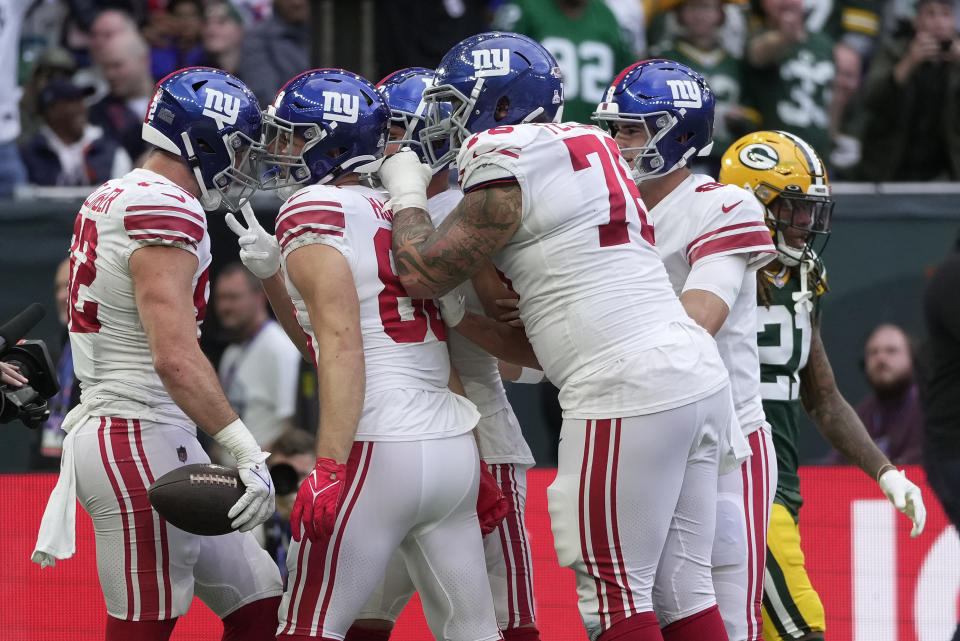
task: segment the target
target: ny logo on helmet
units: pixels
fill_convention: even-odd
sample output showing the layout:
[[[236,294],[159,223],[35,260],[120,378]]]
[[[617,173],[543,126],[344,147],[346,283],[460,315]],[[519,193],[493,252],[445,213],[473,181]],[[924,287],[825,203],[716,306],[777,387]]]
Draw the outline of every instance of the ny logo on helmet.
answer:
[[[683,107],[698,108],[702,107],[702,100],[700,88],[697,82],[689,80],[667,80],[666,84],[670,87],[675,107]]]
[[[473,57],[473,65],[476,77],[502,76],[508,74],[510,70],[510,51],[507,49],[479,49],[471,52]]]
[[[241,101],[239,97],[228,94],[216,89],[205,88],[205,102],[202,114],[211,118],[216,122],[218,129],[222,129],[227,125],[235,125],[240,109]]]
[[[324,118],[330,120],[347,123],[357,123],[359,112],[359,96],[330,91],[322,91],[323,101]]]

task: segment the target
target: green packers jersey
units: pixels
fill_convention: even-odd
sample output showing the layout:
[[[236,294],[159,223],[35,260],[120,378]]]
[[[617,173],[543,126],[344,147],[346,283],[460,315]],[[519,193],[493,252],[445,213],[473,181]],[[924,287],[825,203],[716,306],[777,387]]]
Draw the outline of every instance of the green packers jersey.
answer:
[[[495,29],[525,34],[538,41],[555,56],[563,74],[564,94],[563,120],[592,124],[591,115],[602,100],[604,93],[619,71],[634,62],[628,41],[614,15],[603,0],[590,0],[580,17],[572,20],[559,8],[554,0],[513,0],[498,10],[493,22]]]
[[[881,4],[876,0],[808,0],[805,2],[806,16],[805,25],[808,32],[823,32],[835,41],[839,41],[848,33],[858,34],[871,38],[876,38],[879,27],[879,17],[877,12]]]
[[[798,273],[795,269],[781,286],[769,281],[769,306],[758,296],[758,347],[761,377],[760,389],[766,421],[770,423],[778,466],[778,480],[774,501],[785,506],[796,520],[802,503],[798,472],[799,463],[798,436],[802,407],[800,399],[800,371],[806,366],[811,344],[812,319],[819,313],[820,297],[814,295],[812,312],[802,306],[797,310],[793,295],[800,292]]]
[[[809,32],[806,41],[794,45],[780,63],[761,68],[749,67],[745,74],[745,86],[746,102],[760,113],[762,120],[761,125],[763,129],[784,130],[799,136],[813,146],[823,158],[830,154],[828,130],[829,119],[827,108],[834,75],[833,40],[821,32]]]
[[[704,76],[713,91],[715,99],[715,116],[714,145],[711,155],[718,157],[737,139],[727,130],[726,116],[731,109],[739,107],[741,103],[741,88],[743,68],[741,61],[731,56],[720,47],[707,51],[699,49],[685,41],[676,39],[666,48],[657,48],[650,52],[652,57],[669,59],[685,64]]]

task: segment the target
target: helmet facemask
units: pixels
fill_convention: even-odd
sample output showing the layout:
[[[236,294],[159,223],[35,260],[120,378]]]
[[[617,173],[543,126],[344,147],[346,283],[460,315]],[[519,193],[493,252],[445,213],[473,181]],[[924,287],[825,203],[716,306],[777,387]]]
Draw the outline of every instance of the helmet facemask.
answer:
[[[429,165],[436,171],[453,163],[463,142],[473,134],[466,126],[485,81],[480,77],[475,83],[469,98],[452,85],[446,84],[425,88],[423,95],[423,101],[427,106],[424,126],[420,133],[420,143]],[[445,110],[440,107],[443,102],[452,106],[448,116],[444,117]]]
[[[192,164],[194,174],[198,181],[201,193],[200,201],[205,210],[213,210],[223,204],[231,211],[237,211],[259,188],[259,181],[255,175],[263,149],[259,141],[254,141],[242,132],[233,132],[222,137],[223,144],[230,162],[226,167],[212,176],[209,187],[205,184],[198,164]],[[189,150],[193,147],[184,132],[184,147]],[[196,145],[202,148],[205,143],[201,141]]]
[[[776,192],[766,185],[759,185],[756,192],[759,198],[767,203],[765,207],[766,222],[774,236],[774,240],[780,261],[786,266],[794,266],[809,260],[815,260],[822,255],[830,235],[830,224],[835,203],[830,196],[814,196],[788,190],[781,191],[771,199],[765,198]],[[802,237],[802,245],[797,241]]]
[[[596,112],[594,118],[603,124],[612,137],[616,137],[618,128],[626,124],[642,126],[645,130],[647,140],[645,144],[635,147],[621,147],[621,153],[626,157],[631,151],[636,154],[630,162],[633,179],[637,184],[650,179],[664,176],[687,165],[687,158],[696,155],[708,155],[712,147],[712,142],[702,149],[690,148],[669,168],[657,145],[671,135],[675,135],[680,121],[676,115],[664,110],[651,112],[646,114],[617,114],[609,112]]]

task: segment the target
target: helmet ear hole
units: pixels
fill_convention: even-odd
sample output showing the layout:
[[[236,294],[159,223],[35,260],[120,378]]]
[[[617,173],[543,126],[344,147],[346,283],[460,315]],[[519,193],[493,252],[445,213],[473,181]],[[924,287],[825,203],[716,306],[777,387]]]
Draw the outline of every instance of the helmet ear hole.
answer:
[[[506,96],[502,96],[497,103],[494,115],[494,121],[499,122],[506,118],[510,107],[510,99]]]

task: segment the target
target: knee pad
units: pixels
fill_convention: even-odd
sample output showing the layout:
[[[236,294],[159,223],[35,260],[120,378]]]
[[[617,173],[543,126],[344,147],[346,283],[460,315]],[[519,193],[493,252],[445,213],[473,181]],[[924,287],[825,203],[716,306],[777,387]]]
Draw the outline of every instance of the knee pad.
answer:
[[[573,565],[581,558],[580,539],[580,524],[578,498],[578,493],[575,485],[577,478],[558,476],[547,489],[548,508],[555,547],[560,567],[569,567]]]
[[[719,494],[717,504],[715,534],[711,560],[713,568],[745,565],[748,554],[745,515],[741,497],[734,494],[725,494]]]

